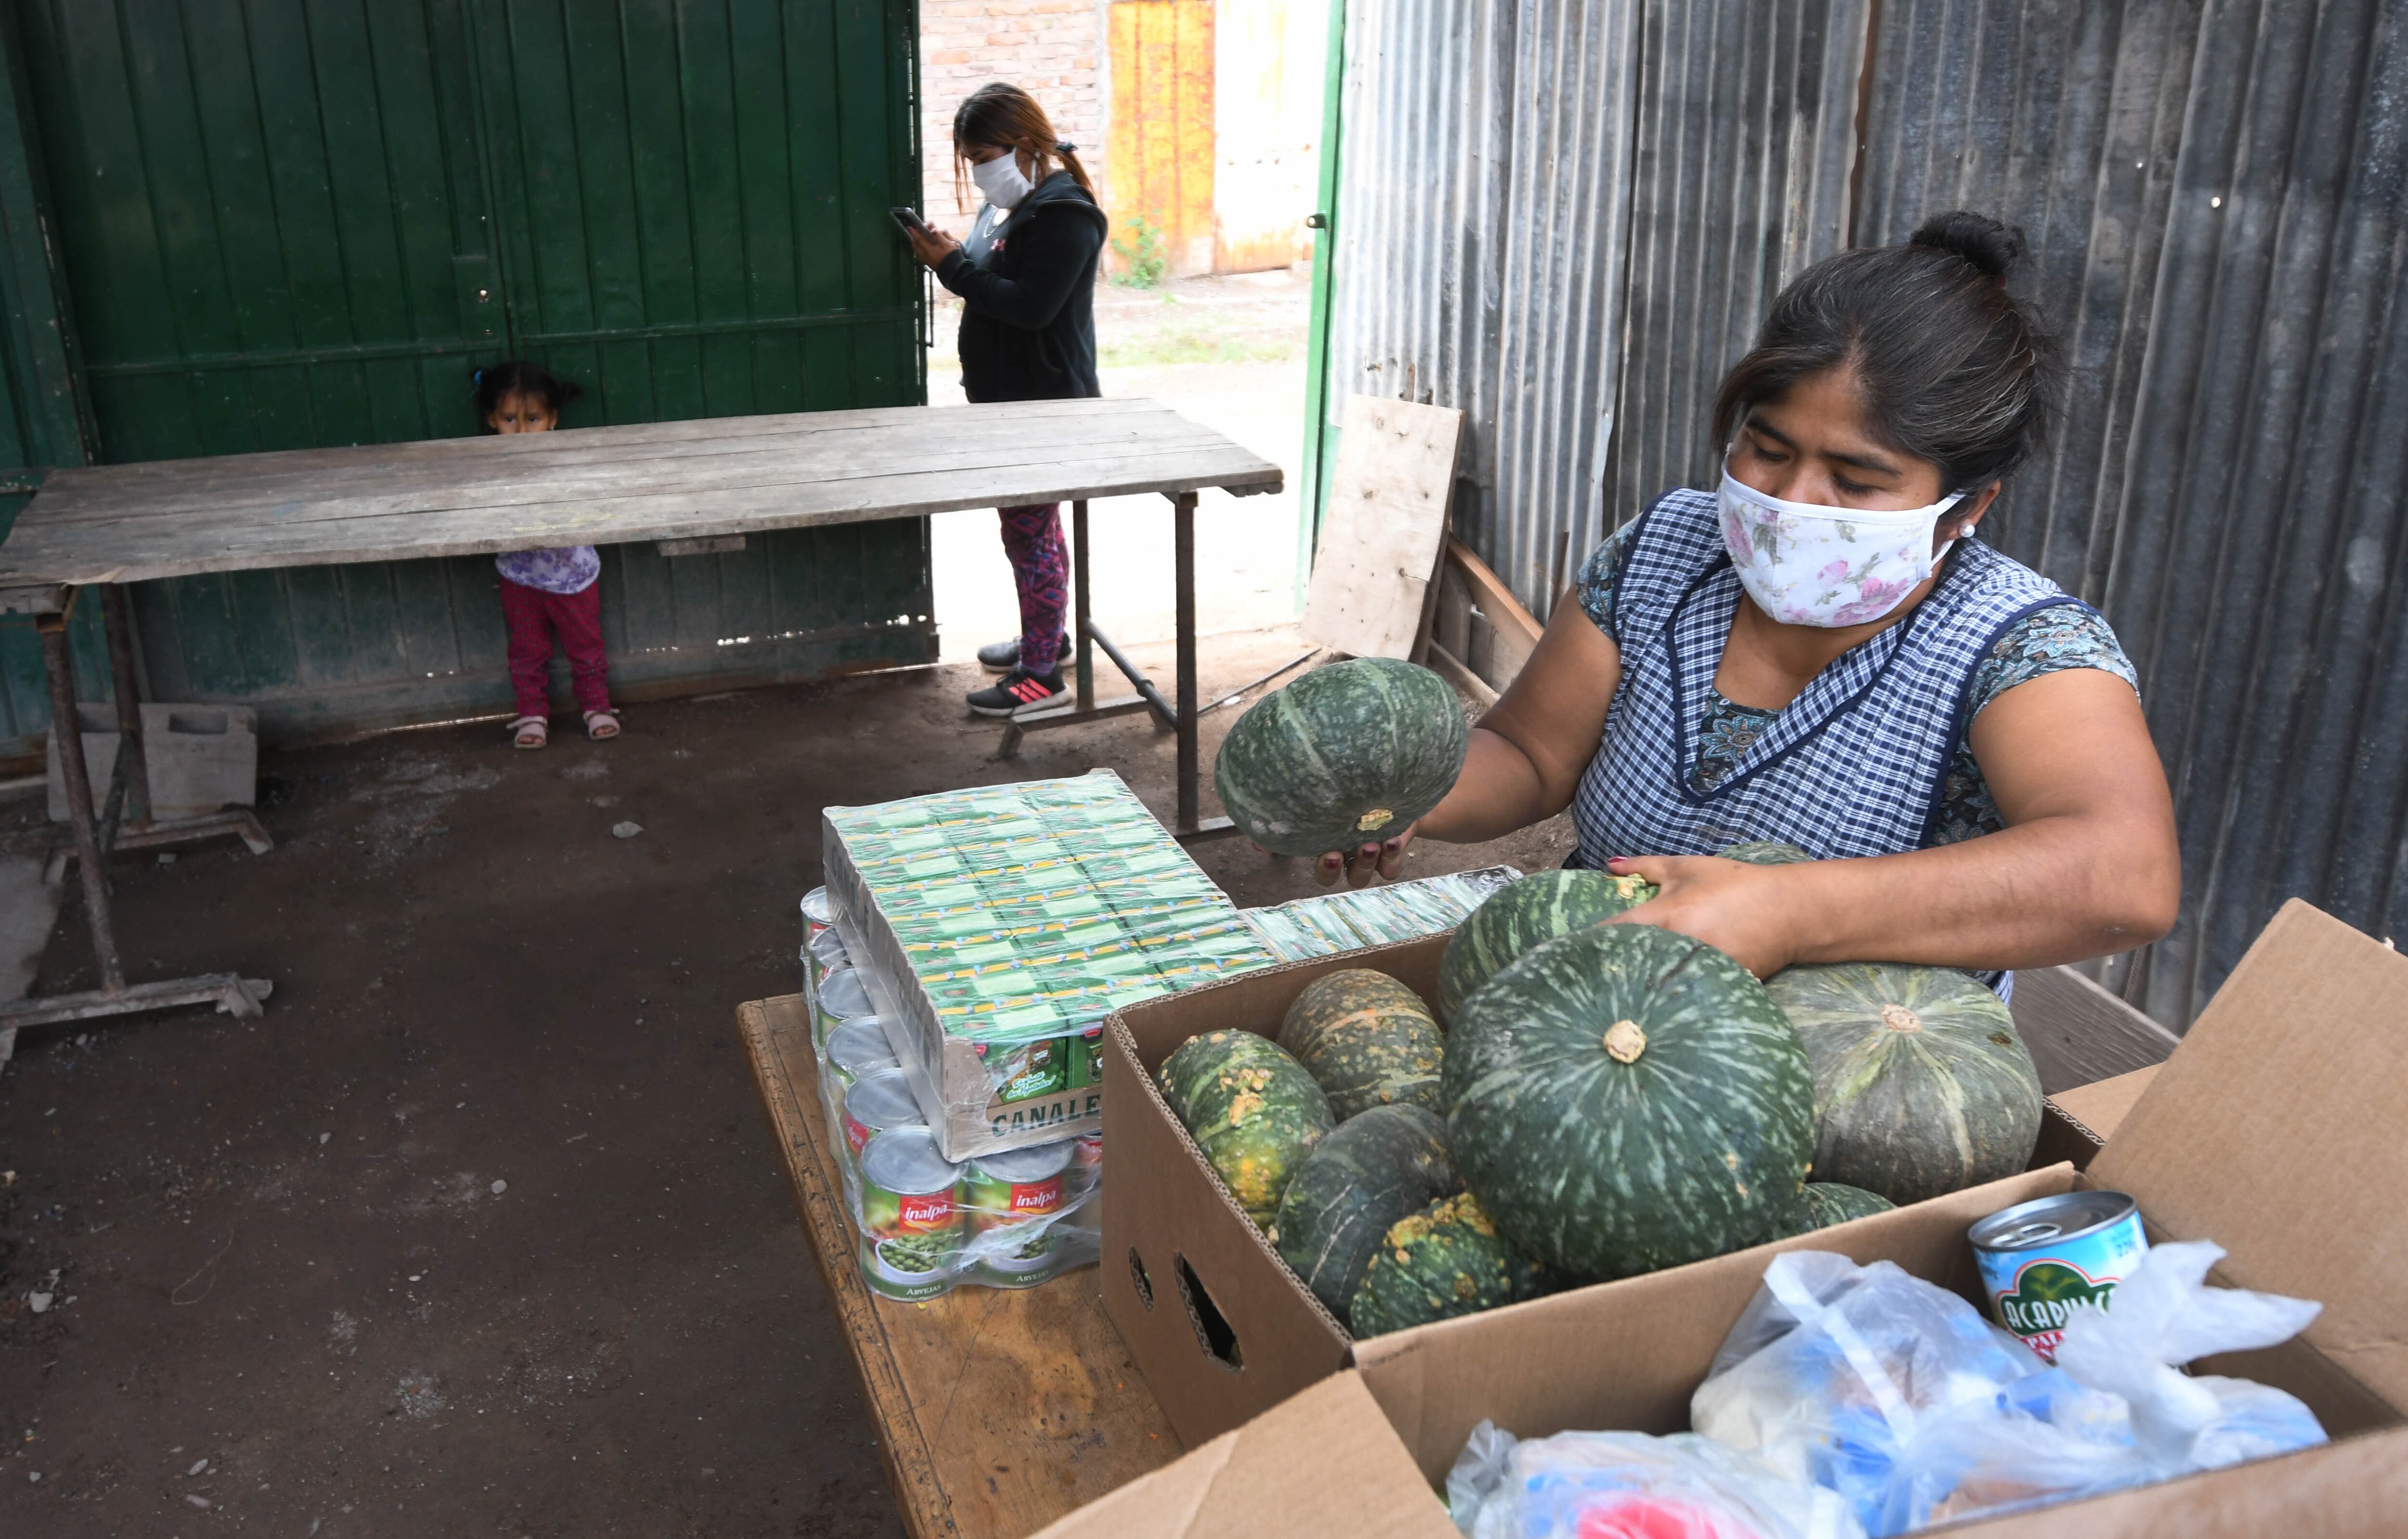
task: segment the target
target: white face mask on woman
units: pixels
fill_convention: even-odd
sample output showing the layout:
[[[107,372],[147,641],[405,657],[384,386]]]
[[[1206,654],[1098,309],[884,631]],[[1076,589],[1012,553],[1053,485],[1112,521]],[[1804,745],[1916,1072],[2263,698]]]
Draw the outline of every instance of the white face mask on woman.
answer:
[[[1924,508],[1903,511],[1869,511],[1792,502],[1770,496],[1737,481],[1726,470],[1718,494],[1722,532],[1733,565],[1747,592],[1766,615],[1781,624],[1831,627],[1866,624],[1885,617],[1928,578],[1952,541],[1933,549],[1938,520],[1964,496],[1961,492]]]
[[[1008,151],[1003,154],[971,166],[972,180],[989,203],[1007,212],[1016,208],[1033,190],[1034,184],[1020,168],[1018,151]]]

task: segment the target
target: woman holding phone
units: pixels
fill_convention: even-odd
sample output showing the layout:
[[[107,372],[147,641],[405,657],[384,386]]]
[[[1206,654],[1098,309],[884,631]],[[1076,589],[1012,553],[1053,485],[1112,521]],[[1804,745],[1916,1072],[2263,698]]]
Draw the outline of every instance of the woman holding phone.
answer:
[[[1099,396],[1092,296],[1108,223],[1072,145],[1058,141],[1042,107],[1018,86],[994,81],[963,101],[953,122],[957,194],[967,203],[965,180],[975,182],[985,202],[965,243],[913,222],[903,226],[914,255],[966,304],[957,340],[965,392],[973,404]],[[1003,716],[1059,700],[1068,694],[1062,676],[1068,561],[1056,503],[998,509],[1004,545],[1014,570],[1022,626],[1019,639],[981,648],[981,662],[1006,675],[997,684],[970,693],[968,704],[979,715]]]

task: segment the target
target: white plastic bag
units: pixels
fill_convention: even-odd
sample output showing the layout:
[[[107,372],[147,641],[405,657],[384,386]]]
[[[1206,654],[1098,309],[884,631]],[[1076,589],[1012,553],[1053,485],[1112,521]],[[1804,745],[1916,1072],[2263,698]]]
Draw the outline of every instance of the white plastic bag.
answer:
[[[1471,1539],[1862,1539],[1862,1530],[1835,1494],[1784,1480],[1749,1456],[1692,1433],[1659,1437],[1635,1432],[1570,1432],[1520,1442],[1484,1419],[1476,1427],[1448,1476],[1448,1502],[1458,1529]]]
[[[1989,1402],[2008,1387],[2041,1371],[2042,1363],[2018,1340],[1986,1322],[1967,1302],[1884,1261],[1861,1268],[1838,1254],[1797,1250],[1770,1261],[1761,1287],[1730,1333],[1691,1404],[1694,1431],[1761,1457],[1783,1476],[1835,1490],[1872,1532],[1899,1452],[1927,1420],[1962,1404]]]
[[[2198,1243],[2157,1246],[2112,1296],[2112,1310],[2077,1306],[2052,1370],[1956,1296],[1883,1262],[1863,1269],[1828,1253],[1795,1252],[1777,1257],[1691,1405],[1696,1431],[1758,1453],[1780,1473],[1835,1489],[1875,1539],[1942,1521],[2084,1496],[2319,1443],[2324,1435],[2305,1407],[2284,1392],[2243,1380],[2184,1377],[2175,1368],[2200,1355],[2273,1345],[2305,1327],[2317,1304],[2203,1285],[2221,1249]]]
[[[2057,1351],[2057,1367],[2026,1381],[1992,1405],[1971,1405],[1926,1428],[1899,1458],[1877,1532],[1890,1532],[2087,1495],[2313,1446],[2327,1439],[2309,1408],[2283,1390],[2239,1378],[2184,1375],[2179,1365],[2208,1355],[2272,1346],[2300,1332],[2321,1312],[2316,1302],[2206,1285],[2206,1274],[2226,1252],[2208,1242],[2161,1244],[2114,1290],[2107,1306],[2076,1304]]]

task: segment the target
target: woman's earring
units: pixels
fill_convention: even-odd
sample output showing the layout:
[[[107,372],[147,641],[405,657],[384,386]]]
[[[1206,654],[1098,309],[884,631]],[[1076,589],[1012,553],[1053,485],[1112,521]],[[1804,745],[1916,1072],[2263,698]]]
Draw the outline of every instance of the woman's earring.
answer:
[[[1960,525],[1957,536],[1961,539],[1970,539],[1975,534],[1976,525],[1971,523],[1967,523]]]

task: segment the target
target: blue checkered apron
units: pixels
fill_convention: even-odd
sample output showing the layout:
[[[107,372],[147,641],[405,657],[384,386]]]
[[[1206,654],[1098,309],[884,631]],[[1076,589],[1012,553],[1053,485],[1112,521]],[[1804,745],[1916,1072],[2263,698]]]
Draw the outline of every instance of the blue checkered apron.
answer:
[[[1820,858],[1881,856],[1923,848],[1933,841],[1949,767],[1964,728],[1976,664],[2008,627],[2039,609],[2078,602],[2044,578],[1977,541],[1958,541],[1939,583],[1909,617],[1847,652],[1814,679],[1756,740],[1728,776],[1708,792],[1694,789],[1698,734],[1742,587],[1726,554],[1713,495],[1676,489],[1649,508],[1625,553],[1613,608],[1623,671],[1599,747],[1584,774],[1573,805],[1581,864],[1600,869],[1612,856],[1708,854],[1744,840],[1784,840]]]

